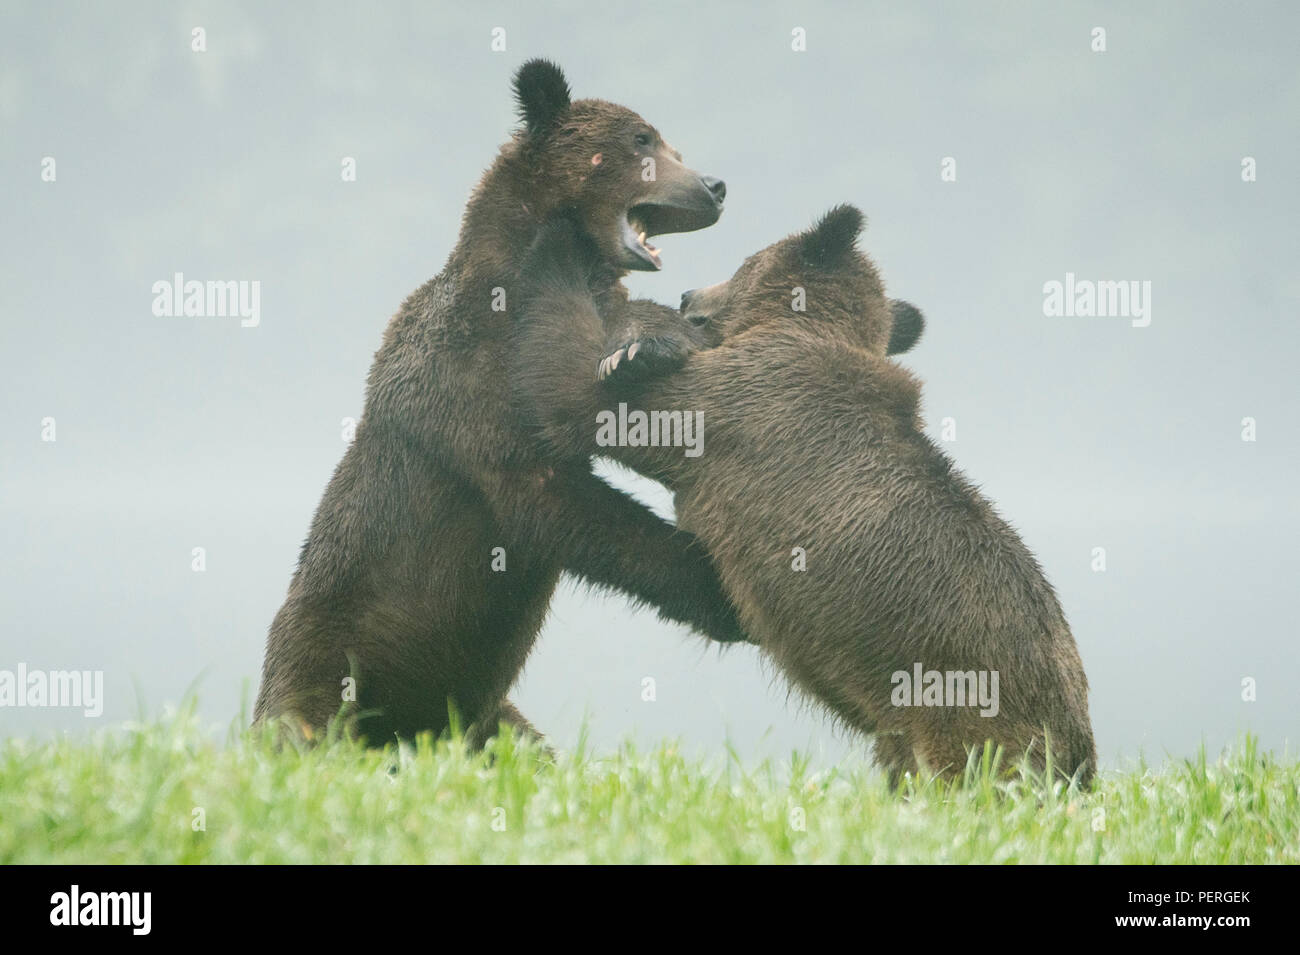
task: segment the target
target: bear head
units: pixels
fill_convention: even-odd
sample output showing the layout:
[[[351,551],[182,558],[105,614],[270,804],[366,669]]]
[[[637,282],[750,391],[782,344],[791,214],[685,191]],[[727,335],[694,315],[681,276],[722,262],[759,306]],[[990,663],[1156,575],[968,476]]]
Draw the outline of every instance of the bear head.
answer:
[[[748,257],[730,279],[709,287],[688,291],[682,296],[681,313],[690,325],[711,328],[716,336],[726,339],[760,323],[775,321],[798,323],[844,337],[877,355],[895,354],[912,348],[924,328],[921,312],[906,302],[888,299],[873,263],[855,244],[866,220],[858,208],[845,204],[829,210],[812,228],[789,236]]]
[[[520,161],[531,180],[532,212],[541,219],[557,208],[571,207],[606,262],[618,269],[652,271],[661,268],[660,251],[647,241],[651,236],[697,230],[713,224],[720,216],[727,188],[721,180],[699,174],[684,165],[681,156],[652,125],[630,109],[597,99],[572,100],[564,73],[550,61],[534,59],[524,63],[515,76],[514,89],[523,127],[516,137]]]

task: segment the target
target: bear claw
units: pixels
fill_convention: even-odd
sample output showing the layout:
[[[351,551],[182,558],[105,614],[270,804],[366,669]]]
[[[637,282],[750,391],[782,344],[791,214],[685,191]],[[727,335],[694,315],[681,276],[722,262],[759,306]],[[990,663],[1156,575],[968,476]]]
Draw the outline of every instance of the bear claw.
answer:
[[[621,347],[612,354],[602,360],[598,368],[598,380],[602,381],[611,376],[625,357],[630,359],[631,355],[627,349]]]

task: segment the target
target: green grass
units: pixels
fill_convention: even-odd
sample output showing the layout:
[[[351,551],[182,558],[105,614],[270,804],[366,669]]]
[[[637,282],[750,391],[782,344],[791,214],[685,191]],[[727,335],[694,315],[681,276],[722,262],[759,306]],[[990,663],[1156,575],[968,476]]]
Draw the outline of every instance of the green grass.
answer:
[[[744,770],[733,761],[709,767],[685,759],[670,743],[643,754],[628,746],[611,755],[561,754],[553,763],[525,744],[506,739],[491,743],[489,755],[468,755],[459,743],[422,741],[413,748],[375,753],[346,743],[278,752],[263,735],[235,734],[223,744],[212,740],[189,711],[169,718],[103,732],[91,739],[0,743],[0,863],[272,863],[577,862],[1296,863],[1300,857],[1300,765],[1260,752],[1249,737],[1213,763],[1206,758],[1102,776],[1089,794],[1044,788],[1024,779],[1003,783],[975,766],[963,788],[924,783],[894,794],[872,770],[811,772],[801,759]],[[194,830],[195,808],[202,808],[206,830]]]

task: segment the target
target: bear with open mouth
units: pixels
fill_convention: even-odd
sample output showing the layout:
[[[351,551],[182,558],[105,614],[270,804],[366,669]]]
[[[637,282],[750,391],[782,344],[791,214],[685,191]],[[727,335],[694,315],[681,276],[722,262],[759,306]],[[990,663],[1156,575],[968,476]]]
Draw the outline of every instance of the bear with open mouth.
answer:
[[[719,219],[725,184],[688,168],[655,127],[626,107],[595,99],[573,100],[559,67],[534,59],[519,68],[514,85],[523,126],[503,148],[468,200],[458,241],[442,271],[410,296],[390,322],[369,374],[363,415],[314,517],[285,601],[271,625],[254,721],[277,721],[313,738],[341,711],[349,728],[375,744],[449,727],[453,710],[476,742],[505,722],[532,731],[506,697],[532,648],[562,570],[623,593],[718,640],[743,638],[706,552],[695,541],[592,474],[589,464],[555,457],[526,427],[495,371],[507,362],[519,293],[518,266],[548,214],[560,205],[572,210],[593,240],[591,293],[611,315],[635,310],[620,280],[628,270],[658,270],[662,257],[649,238],[707,227]],[[554,325],[556,351],[570,348],[567,331]]]

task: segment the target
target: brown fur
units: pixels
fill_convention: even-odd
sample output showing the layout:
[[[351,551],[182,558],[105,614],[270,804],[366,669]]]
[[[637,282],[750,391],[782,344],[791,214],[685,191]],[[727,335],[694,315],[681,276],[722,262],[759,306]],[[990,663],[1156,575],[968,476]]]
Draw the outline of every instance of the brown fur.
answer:
[[[499,371],[507,363],[512,315],[491,307],[503,288],[508,309],[516,303],[518,264],[544,216],[563,204],[596,236],[598,271],[593,293],[613,315],[628,307],[620,279],[626,267],[643,267],[619,240],[618,220],[636,203],[696,203],[696,209],[664,216],[659,232],[698,228],[716,221],[723,185],[690,172],[654,129],[628,109],[598,100],[571,101],[563,75],[552,64],[531,60],[517,74],[516,88],[525,125],[504,147],[469,199],[457,244],[442,272],[411,295],[391,321],[369,374],[364,416],[319,505],[286,598],[270,629],[255,720],[283,719],[312,736],[340,711],[344,678],[356,676],[358,699],[345,714],[373,744],[448,727],[451,705],[474,740],[503,720],[526,731],[532,728],[504,698],[531,650],[562,570],[593,584],[613,587],[721,640],[740,639],[737,624],[704,551],[692,539],[592,475],[586,462],[559,459],[537,443],[518,419]],[[657,161],[657,181],[644,181],[641,160],[650,155]],[[506,572],[491,569],[495,547],[505,548]],[[568,348],[564,328],[556,328],[555,349]]]
[[[1087,708],[1087,682],[1075,644],[1052,589],[1019,537],[919,428],[919,383],[884,355],[891,336],[891,308],[873,264],[853,246],[863,220],[853,207],[839,207],[813,229],[790,237],[750,257],[728,282],[684,296],[682,313],[658,312],[665,326],[702,322],[722,344],[691,355],[673,373],[621,375],[637,366],[624,360],[608,380],[598,383],[591,374],[618,333],[619,316],[603,315],[583,287],[586,255],[581,236],[561,220],[547,229],[524,274],[538,276],[519,331],[516,381],[548,441],[570,453],[605,453],[674,489],[679,526],[698,536],[713,556],[747,632],[796,684],[857,730],[877,734],[876,758],[895,778],[922,765],[948,776],[961,776],[970,749],[991,738],[1013,760],[1026,753],[1042,768],[1046,730],[1057,770],[1090,780],[1096,755]],[[703,411],[704,447],[701,457],[686,457],[680,447],[597,447],[596,414],[621,402],[633,409]],[[892,705],[893,674],[920,662],[927,671],[999,671],[1000,713],[985,718],[975,706],[904,707]],[[552,322],[567,329],[571,347],[557,352]],[[805,288],[807,312],[791,310],[793,287]],[[807,571],[792,570],[795,547],[806,550]]]

